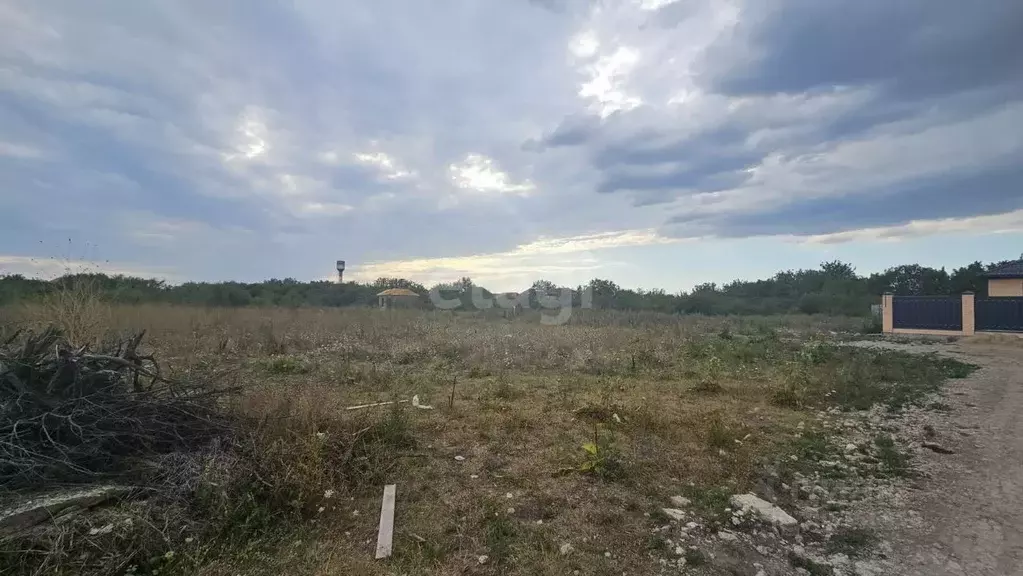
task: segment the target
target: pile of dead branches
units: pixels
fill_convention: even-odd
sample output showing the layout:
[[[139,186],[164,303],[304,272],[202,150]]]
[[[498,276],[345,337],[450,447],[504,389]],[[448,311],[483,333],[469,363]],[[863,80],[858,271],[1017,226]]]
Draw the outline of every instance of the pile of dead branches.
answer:
[[[153,456],[196,448],[229,431],[232,423],[219,404],[223,396],[231,391],[203,385],[175,382],[163,377],[154,357],[140,354],[141,333],[104,347],[102,351],[69,348],[58,330],[52,328],[39,333],[18,333],[0,342],[0,487],[11,489],[38,487],[52,483],[78,483],[137,475],[148,469],[147,463]]]

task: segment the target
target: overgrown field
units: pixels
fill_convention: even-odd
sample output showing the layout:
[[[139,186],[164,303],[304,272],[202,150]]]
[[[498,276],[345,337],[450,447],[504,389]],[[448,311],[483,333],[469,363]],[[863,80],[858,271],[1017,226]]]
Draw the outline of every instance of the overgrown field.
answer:
[[[810,454],[827,452],[827,433],[803,427],[821,409],[860,410],[879,403],[895,411],[938,389],[945,378],[965,375],[970,368],[947,360],[837,345],[844,332],[862,327],[863,320],[808,317],[720,318],[578,312],[566,326],[541,325],[535,313],[511,318],[460,313],[363,310],[205,309],[155,306],[109,307],[97,304],[77,311],[59,307],[0,310],[0,327],[40,329],[54,321],[77,347],[145,329],[144,350],[153,354],[170,380],[241,390],[219,400],[230,431],[190,452],[162,455],[148,472],[105,479],[149,486],[135,498],[37,533],[9,538],[0,545],[0,573],[309,574],[656,574],[671,554],[650,531],[665,522],[661,510],[674,495],[685,495],[704,522],[718,522],[731,494],[754,490],[767,471],[797,472]],[[394,557],[373,560],[382,487],[397,483]],[[389,401],[395,404],[351,410],[350,406]],[[430,409],[412,406],[413,395]]]

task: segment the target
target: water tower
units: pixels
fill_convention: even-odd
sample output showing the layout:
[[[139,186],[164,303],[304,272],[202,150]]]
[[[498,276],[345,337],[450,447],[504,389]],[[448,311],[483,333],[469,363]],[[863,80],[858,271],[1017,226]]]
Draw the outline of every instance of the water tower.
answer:
[[[339,283],[343,283],[343,273],[345,269],[345,260],[336,260],[336,267],[338,274],[338,279]]]

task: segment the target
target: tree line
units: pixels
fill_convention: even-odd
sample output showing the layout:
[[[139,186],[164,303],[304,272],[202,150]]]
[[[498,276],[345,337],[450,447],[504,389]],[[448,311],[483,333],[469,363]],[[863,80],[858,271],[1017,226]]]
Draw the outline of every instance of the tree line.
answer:
[[[986,295],[986,272],[1006,262],[987,263],[977,262],[949,271],[912,264],[894,267],[862,277],[847,262],[824,262],[818,269],[781,271],[766,280],[735,280],[727,284],[705,283],[685,292],[669,293],[661,289],[647,290],[625,288],[608,279],[594,279],[585,285],[570,287],[568,294],[576,307],[588,300],[594,308],[717,315],[738,314],[822,313],[840,315],[866,315],[882,293],[891,292],[900,295],[927,295],[956,294],[971,290],[981,296]],[[66,275],[53,280],[32,279],[19,275],[0,276],[0,305],[34,300],[60,289],[87,287],[109,301],[121,303],[161,303],[208,306],[309,306],[320,307],[375,306],[378,292],[390,288],[407,288],[422,295],[422,306],[432,306],[428,293],[434,289],[448,300],[459,299],[463,309],[472,309],[479,298],[489,299],[495,295],[466,277],[454,282],[430,287],[404,278],[380,278],[370,283],[317,281],[305,282],[289,278],[252,283],[232,282],[188,282],[174,286],[155,279],[91,273]],[[531,307],[540,307],[543,298],[558,295],[563,288],[548,280],[537,280],[520,301]]]

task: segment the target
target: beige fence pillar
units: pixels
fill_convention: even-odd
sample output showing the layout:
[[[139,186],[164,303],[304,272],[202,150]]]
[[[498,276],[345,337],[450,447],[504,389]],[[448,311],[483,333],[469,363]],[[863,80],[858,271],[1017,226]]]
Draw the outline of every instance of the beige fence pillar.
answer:
[[[891,293],[887,293],[882,296],[882,324],[884,333],[892,333],[894,329],[893,318],[893,309],[892,305],[893,301],[893,296]]]
[[[975,334],[975,296],[973,292],[965,292],[961,295],[962,301],[962,334],[965,336],[971,336]]]

